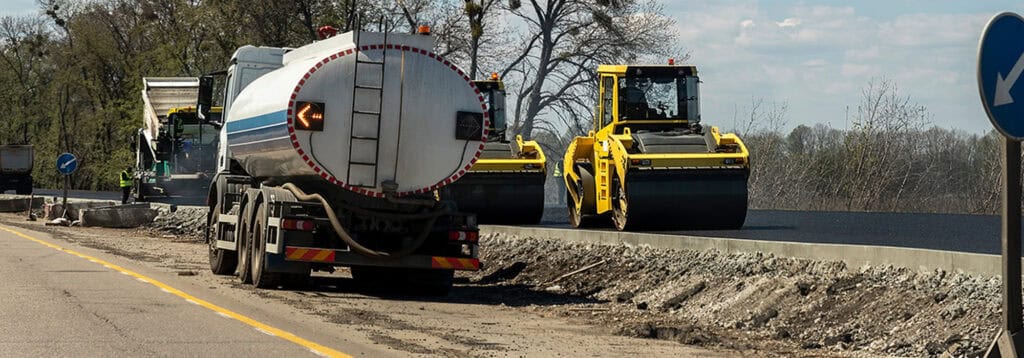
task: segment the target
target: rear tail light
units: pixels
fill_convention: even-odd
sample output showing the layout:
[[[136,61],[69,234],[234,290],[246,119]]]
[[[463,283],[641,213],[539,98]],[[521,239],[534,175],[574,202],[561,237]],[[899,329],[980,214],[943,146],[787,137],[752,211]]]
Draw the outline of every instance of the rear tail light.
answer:
[[[478,232],[474,231],[449,231],[449,241],[477,242],[479,238]]]
[[[315,227],[315,223],[313,220],[303,219],[294,219],[286,218],[281,220],[281,228],[285,230],[304,231],[312,231]]]

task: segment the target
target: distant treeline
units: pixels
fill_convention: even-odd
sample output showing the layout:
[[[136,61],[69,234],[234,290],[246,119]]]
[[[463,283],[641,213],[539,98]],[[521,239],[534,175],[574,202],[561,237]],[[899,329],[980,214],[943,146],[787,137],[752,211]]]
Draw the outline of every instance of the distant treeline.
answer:
[[[775,129],[784,122],[785,104],[767,104],[755,100],[746,132],[741,136],[752,153],[752,174],[750,178],[750,204],[752,208],[810,210],[927,212],[932,213],[996,213],[1000,200],[1000,137],[992,131],[985,135],[969,134],[961,131],[928,126],[929,116],[927,110],[899,93],[893,82],[875,79],[865,89],[862,101],[850,118],[850,129],[842,130],[819,124],[812,127],[799,125],[787,134]]]
[[[426,24],[436,40],[435,52],[465,69],[475,79],[496,71],[506,82],[509,95],[511,132],[527,136],[556,134],[565,118],[584,118],[593,101],[594,70],[598,63],[631,63],[643,56],[686,58],[677,47],[674,22],[654,0],[593,1],[589,0],[315,0],[293,1],[267,0],[40,0],[37,14],[0,19],[0,144],[33,143],[37,149],[35,177],[38,186],[53,187],[61,184],[53,163],[58,153],[70,150],[80,158],[80,170],[71,177],[74,189],[113,190],[118,186],[117,174],[135,161],[128,144],[142,121],[141,85],[143,77],[195,76],[226,69],[231,55],[242,45],[297,47],[316,41],[319,27],[329,25],[345,32],[354,29],[408,33]]]

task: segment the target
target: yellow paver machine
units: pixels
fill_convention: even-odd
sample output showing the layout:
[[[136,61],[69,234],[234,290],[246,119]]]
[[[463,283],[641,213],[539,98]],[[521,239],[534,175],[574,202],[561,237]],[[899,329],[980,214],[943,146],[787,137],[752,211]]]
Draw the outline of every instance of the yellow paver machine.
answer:
[[[482,94],[488,106],[489,116],[492,120],[481,157],[466,174],[447,189],[460,211],[476,213],[480,224],[503,224],[514,225],[539,223],[543,214],[544,206],[544,187],[546,176],[546,158],[539,144],[535,141],[524,140],[519,134],[513,140],[509,140],[506,133],[505,98],[505,89],[502,82],[495,73],[490,79],[473,81]]]
[[[567,149],[564,159],[564,176],[568,197],[569,222],[575,227],[597,225],[610,219],[618,230],[667,229],[739,229],[745,221],[747,209],[747,181],[749,174],[748,150],[734,133],[722,134],[716,126],[701,126],[698,87],[700,83],[695,66],[676,65],[671,60],[668,65],[599,65],[599,97],[594,129],[586,136],[576,137]]]

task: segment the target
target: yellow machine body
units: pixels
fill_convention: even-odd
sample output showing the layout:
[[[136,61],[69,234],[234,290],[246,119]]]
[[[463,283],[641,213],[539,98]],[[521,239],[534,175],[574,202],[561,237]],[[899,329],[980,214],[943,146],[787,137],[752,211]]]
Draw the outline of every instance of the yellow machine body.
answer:
[[[749,152],[739,137],[731,133],[722,133],[715,127],[704,128],[700,123],[697,68],[686,65],[631,66],[617,65],[602,65],[598,68],[599,82],[599,100],[593,128],[586,136],[576,137],[567,149],[563,163],[570,223],[577,228],[610,219],[619,230],[652,228],[695,229],[739,229],[745,220],[747,205],[747,178],[749,174]]]
[[[536,224],[540,222],[544,208],[544,185],[546,177],[546,158],[541,147],[536,141],[525,140],[518,134],[512,141],[506,138],[504,87],[503,83],[497,79],[473,81],[485,97],[488,107],[490,122],[489,134],[480,158],[463,177],[449,186],[448,192],[455,201],[460,211],[476,213],[480,224]]]

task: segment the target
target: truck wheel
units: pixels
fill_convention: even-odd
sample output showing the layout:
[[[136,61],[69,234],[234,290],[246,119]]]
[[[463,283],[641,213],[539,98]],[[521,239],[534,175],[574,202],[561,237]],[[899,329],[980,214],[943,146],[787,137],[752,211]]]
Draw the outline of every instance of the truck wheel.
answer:
[[[231,274],[235,271],[237,264],[237,256],[227,250],[216,248],[216,241],[222,237],[222,233],[217,223],[221,209],[221,204],[216,204],[208,217],[206,232],[206,238],[209,249],[209,260],[211,269],[214,274],[221,275],[227,275]]]
[[[32,183],[30,182],[23,182],[18,184],[18,186],[16,190],[16,194],[23,195],[28,195],[32,194],[33,189],[32,187]]]
[[[452,288],[454,280],[454,270],[418,269],[420,270],[411,270],[406,276],[407,283],[414,293],[429,296],[447,296]]]
[[[364,266],[352,266],[351,270],[353,278],[361,288],[376,292],[408,294],[430,296],[446,296],[453,286],[454,276],[454,270],[416,269]]]
[[[280,285],[281,279],[281,275],[266,271],[266,251],[265,234],[264,236],[266,221],[265,215],[266,209],[266,204],[260,201],[256,214],[256,219],[252,227],[251,254],[251,267],[252,283],[258,288],[276,288]]]
[[[237,268],[236,272],[239,279],[243,284],[248,284],[252,282],[251,267],[251,253],[249,248],[251,244],[253,232],[252,231],[252,224],[250,221],[251,216],[250,212],[251,210],[250,205],[246,205],[244,209],[241,211],[241,215],[237,229],[239,235],[235,236],[239,238],[237,245]]]

